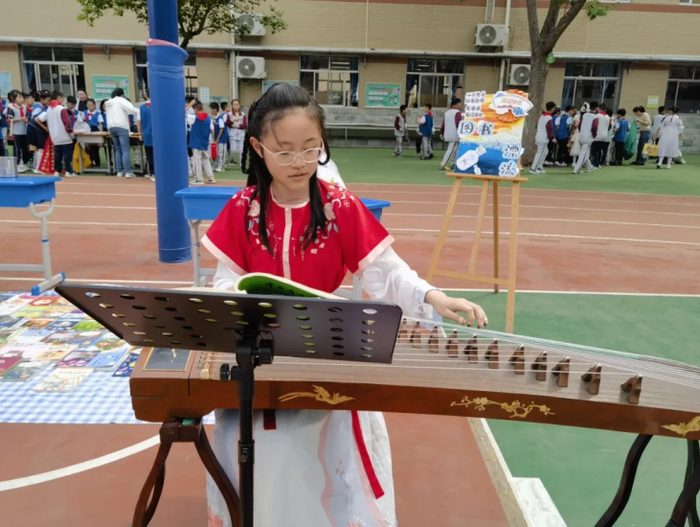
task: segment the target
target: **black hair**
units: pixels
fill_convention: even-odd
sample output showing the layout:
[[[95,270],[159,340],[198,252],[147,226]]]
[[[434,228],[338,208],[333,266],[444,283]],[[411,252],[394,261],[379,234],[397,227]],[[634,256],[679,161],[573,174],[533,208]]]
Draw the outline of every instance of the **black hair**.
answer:
[[[598,109],[598,102],[594,101],[591,101],[589,104],[589,111],[593,111],[597,109]]]
[[[51,100],[56,100],[63,97],[63,93],[57,90],[56,90],[52,92],[51,96]]]
[[[605,112],[607,109],[607,105],[604,103],[600,103],[598,107],[601,111]]]
[[[401,105],[400,108],[400,112],[404,111],[405,109],[406,111],[407,106],[405,105]]]
[[[105,111],[105,104],[107,101],[107,99],[102,99],[99,106],[100,111],[104,113]]]
[[[218,103],[216,102],[212,102],[209,104],[209,108],[212,109],[214,109],[218,111],[219,109],[220,108]]]
[[[223,111],[228,107],[228,103],[224,101],[220,103],[221,110]]]
[[[186,96],[185,97],[185,102],[189,104],[191,102],[196,99],[194,96],[188,95]]]
[[[20,95],[20,94],[19,90],[14,89],[9,92],[8,93],[7,97],[8,101],[12,103],[13,102],[15,101],[18,95]]]
[[[427,103],[423,106],[429,109],[427,110],[432,110],[432,105],[431,103]]]
[[[231,102],[232,106],[234,102],[239,102],[239,106],[240,105],[240,101],[237,99],[232,99]]]
[[[644,112],[646,111],[644,106],[641,106],[641,104],[638,108],[640,112]]]
[[[91,102],[97,106],[95,99],[91,98],[87,98],[86,100],[86,104],[87,103]]]
[[[678,107],[672,107],[668,109],[670,110],[669,111],[673,112],[674,114],[678,114],[680,110],[679,109]]]
[[[665,106],[661,106],[658,108],[658,112],[660,113],[664,113],[666,110]]]
[[[637,106],[633,108],[633,113],[639,112],[640,111],[638,106]]]
[[[71,95],[68,95],[66,99],[67,102],[73,104],[77,104],[77,100],[75,96]]]
[[[567,105],[565,109],[565,113],[566,111],[567,113],[572,110],[575,109],[572,105]]]
[[[623,116],[623,117],[626,116],[626,109],[622,108],[620,108],[619,110],[618,108],[617,114]]]
[[[613,116],[613,112],[612,109],[608,108],[607,107],[606,112],[605,110],[607,116],[611,117]]]
[[[34,98],[34,94],[30,92],[31,93],[26,93],[24,92],[21,94],[24,99],[25,99],[29,97]]]
[[[193,109],[196,111],[201,111],[203,110],[203,106],[201,102],[197,100],[193,106]]]
[[[272,253],[265,226],[272,177],[263,159],[250,145],[250,138],[261,139],[269,129],[274,135],[274,125],[291,110],[302,109],[315,121],[319,128],[326,156],[319,164],[325,165],[331,157],[325,126],[325,113],[315,100],[304,88],[286,83],[280,83],[274,85],[250,106],[248,114],[248,124],[241,161],[241,170],[248,175],[247,186],[256,186],[252,198],[258,197],[260,204],[260,238],[264,247]],[[326,219],[317,175],[315,174],[309,179],[309,196],[311,211],[311,218],[302,240],[305,248],[315,240],[319,232],[326,234]]]
[[[461,99],[455,97],[451,99],[451,106],[455,106],[461,103]]]
[[[546,103],[546,109],[547,111],[551,111],[555,109],[556,107],[556,103],[552,101],[550,101]]]
[[[119,88],[116,88],[112,91],[111,96],[113,98],[117,97],[124,96],[125,93],[123,89],[118,87]]]

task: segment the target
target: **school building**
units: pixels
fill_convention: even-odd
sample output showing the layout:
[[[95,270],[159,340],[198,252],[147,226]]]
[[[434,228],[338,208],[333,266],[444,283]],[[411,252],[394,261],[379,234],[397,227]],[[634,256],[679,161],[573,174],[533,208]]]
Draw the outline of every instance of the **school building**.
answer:
[[[469,91],[516,88],[526,92],[530,77],[528,25],[525,0],[278,0],[272,4],[283,13],[288,29],[273,35],[251,17],[249,35],[234,38],[231,34],[202,35],[193,41],[185,68],[187,91],[205,101],[239,98],[245,107],[276,81],[295,82],[309,89],[326,109],[334,141],[352,145],[381,145],[391,132],[394,114],[401,103],[416,109],[429,102],[433,105],[438,123],[452,96]],[[645,105],[652,116],[659,105],[678,106],[685,115],[684,153],[700,151],[700,0],[619,0],[607,16],[591,21],[582,13],[563,35],[553,55],[545,96],[563,106],[596,99],[615,109]],[[115,85],[125,86],[132,100],[140,100],[140,90],[148,85],[145,44],[148,29],[129,14],[123,17],[105,16],[92,27],[77,19],[80,5],[76,0],[24,0],[21,10],[31,23],[5,23],[0,38],[0,91],[4,97],[8,88],[59,89],[68,94],[84,88],[95,99],[105,98]],[[540,22],[544,20],[549,2],[538,2]]]

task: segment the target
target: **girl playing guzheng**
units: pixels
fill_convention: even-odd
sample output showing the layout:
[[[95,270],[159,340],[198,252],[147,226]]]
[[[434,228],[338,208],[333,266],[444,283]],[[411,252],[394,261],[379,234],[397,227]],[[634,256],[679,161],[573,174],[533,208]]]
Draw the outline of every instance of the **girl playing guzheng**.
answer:
[[[318,179],[316,174],[320,159],[330,159],[323,111],[304,89],[287,84],[276,84],[250,107],[242,166],[248,176],[247,187],[235,195],[209,229],[202,242],[218,260],[215,288],[232,289],[240,276],[250,272],[263,272],[283,277],[330,294],[340,286],[348,270],[362,277],[363,288],[372,299],[399,305],[406,316],[420,316],[423,303],[431,305],[441,316],[462,324],[487,325],[487,317],[480,307],[463,299],[450,298],[421,279],[391,248],[393,239],[355,195]],[[396,525],[390,445],[382,413],[372,412],[286,410],[276,412],[274,422],[256,415],[254,434],[256,444],[255,477],[255,527],[387,527]],[[237,450],[238,411],[218,409],[213,437],[213,449],[235,487],[238,480]],[[208,475],[207,488],[210,527],[231,525],[224,499]]]

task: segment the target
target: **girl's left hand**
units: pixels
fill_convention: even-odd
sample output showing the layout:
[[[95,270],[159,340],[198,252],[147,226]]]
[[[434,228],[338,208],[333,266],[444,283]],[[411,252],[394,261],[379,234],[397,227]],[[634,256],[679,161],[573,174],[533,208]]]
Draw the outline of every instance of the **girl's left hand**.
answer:
[[[436,289],[430,291],[426,294],[425,301],[429,304],[443,317],[458,323],[458,324],[472,326],[476,320],[478,328],[483,328],[488,325],[488,319],[482,308],[478,305],[468,301],[465,299],[449,297],[442,291]],[[458,313],[462,312],[468,315],[466,319]]]

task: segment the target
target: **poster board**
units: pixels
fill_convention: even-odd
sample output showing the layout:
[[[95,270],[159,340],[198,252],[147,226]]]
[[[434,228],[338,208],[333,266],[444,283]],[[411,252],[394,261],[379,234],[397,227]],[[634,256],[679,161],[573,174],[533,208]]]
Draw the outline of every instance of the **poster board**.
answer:
[[[271,81],[266,80],[262,81],[263,93],[266,93],[273,85],[281,83],[286,83],[292,85],[298,85],[298,82],[294,81]]]
[[[519,160],[523,153],[522,138],[525,118],[533,106],[526,93],[518,90],[507,90],[488,95],[485,91],[465,93],[463,119],[459,125],[458,132],[460,140],[455,167],[455,173],[497,176],[508,178],[517,177],[520,172]]]
[[[646,108],[649,109],[655,109],[659,108],[659,104],[660,98],[658,95],[648,95],[647,100]]]
[[[365,88],[365,108],[399,108],[401,99],[401,84],[372,83],[366,83]]]
[[[128,76],[108,75],[91,75],[92,86],[91,97],[97,101],[110,98],[113,90],[119,87],[123,89],[127,98],[131,98],[130,89],[130,85]]]
[[[11,73],[9,72],[0,72],[0,95],[6,99],[8,93],[12,90],[12,86]]]

